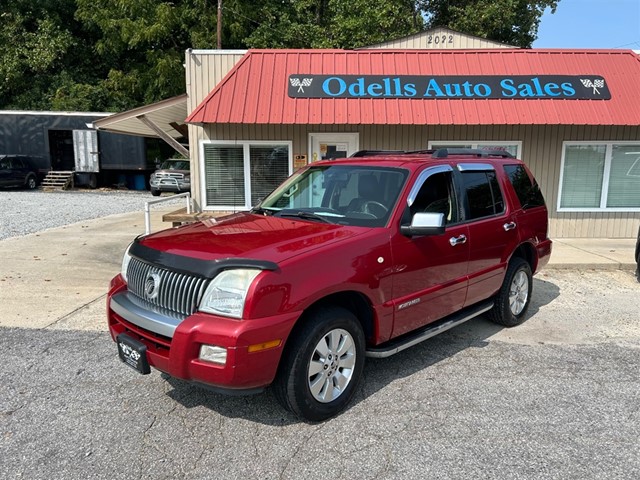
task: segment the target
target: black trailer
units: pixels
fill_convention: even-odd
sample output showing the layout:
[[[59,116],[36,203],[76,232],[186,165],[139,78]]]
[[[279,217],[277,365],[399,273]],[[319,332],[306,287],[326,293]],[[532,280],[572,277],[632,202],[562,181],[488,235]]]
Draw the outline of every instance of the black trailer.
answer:
[[[74,171],[75,185],[102,186],[124,185],[132,189],[142,190],[148,188],[148,178],[158,162],[172,155],[173,150],[158,139],[152,139],[94,130],[91,126],[93,121],[112,115],[107,113],[18,111],[0,111],[0,154],[19,154],[35,156],[43,159],[43,167],[55,171]]]

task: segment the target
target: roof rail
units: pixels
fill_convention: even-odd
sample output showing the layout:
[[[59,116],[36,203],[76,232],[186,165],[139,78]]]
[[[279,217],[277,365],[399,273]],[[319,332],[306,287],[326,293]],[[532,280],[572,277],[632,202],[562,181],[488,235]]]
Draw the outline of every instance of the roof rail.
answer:
[[[479,149],[457,148],[442,148],[433,152],[433,158],[445,158],[451,155],[471,155],[483,158],[490,157],[490,156],[506,158],[514,158],[514,156],[508,152],[504,150],[483,150]]]
[[[434,158],[446,158],[451,155],[460,155],[475,156],[481,158],[493,157],[510,158],[514,158],[514,156],[505,150],[489,150],[462,148],[443,148],[435,150],[431,149],[407,151],[397,150],[361,150],[354,153],[349,157],[364,157],[373,156],[396,155],[430,155]]]
[[[405,154],[406,152],[399,150],[359,150],[351,155],[350,157],[362,157],[371,156],[392,155]]]

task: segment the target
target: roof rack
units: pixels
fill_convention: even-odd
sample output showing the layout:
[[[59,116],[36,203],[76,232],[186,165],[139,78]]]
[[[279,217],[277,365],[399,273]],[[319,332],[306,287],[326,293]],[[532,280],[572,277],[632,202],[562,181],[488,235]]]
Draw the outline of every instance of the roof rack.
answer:
[[[451,155],[470,155],[485,158],[491,156],[505,158],[514,158],[514,156],[505,150],[483,150],[479,149],[457,148],[442,148],[433,152],[433,158],[445,158]]]
[[[399,155],[407,153],[401,150],[359,150],[351,155],[350,157],[362,157],[371,156],[392,155]]]
[[[397,150],[361,150],[354,153],[349,157],[365,157],[372,156],[395,155],[430,155],[434,158],[446,158],[451,155],[460,155],[475,156],[481,158],[493,157],[510,158],[514,158],[514,156],[505,150],[487,150],[463,148],[443,148],[435,150],[431,149],[407,151]]]

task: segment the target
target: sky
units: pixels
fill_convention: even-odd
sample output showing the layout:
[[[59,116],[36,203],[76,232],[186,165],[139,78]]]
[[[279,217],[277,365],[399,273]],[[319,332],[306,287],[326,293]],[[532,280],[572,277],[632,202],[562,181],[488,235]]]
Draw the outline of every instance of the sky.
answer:
[[[620,48],[640,50],[640,0],[560,0],[555,13],[551,14],[548,8],[543,16],[538,31],[538,38],[533,44],[533,48]]]

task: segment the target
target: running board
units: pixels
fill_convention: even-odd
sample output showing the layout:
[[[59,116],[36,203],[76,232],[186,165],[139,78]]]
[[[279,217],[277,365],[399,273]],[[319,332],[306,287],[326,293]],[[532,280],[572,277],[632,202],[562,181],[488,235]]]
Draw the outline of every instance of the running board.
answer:
[[[463,310],[435,323],[422,328],[414,332],[409,333],[385,343],[377,347],[366,349],[366,356],[373,358],[385,358],[411,347],[417,344],[476,317],[492,309],[494,305],[493,301],[487,301]]]

